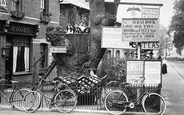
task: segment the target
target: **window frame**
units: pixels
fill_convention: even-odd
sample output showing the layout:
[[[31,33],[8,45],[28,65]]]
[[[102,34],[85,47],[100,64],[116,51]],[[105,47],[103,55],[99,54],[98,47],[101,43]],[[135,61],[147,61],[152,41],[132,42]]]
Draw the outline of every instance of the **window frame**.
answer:
[[[5,9],[7,6],[7,0],[0,0],[0,6],[4,7]],[[1,3],[6,2],[3,4]]]
[[[26,70],[26,66],[24,71],[17,71],[16,72],[17,66],[16,67],[16,68],[14,68],[14,64],[13,64],[12,65],[12,69],[13,67],[12,71],[13,75],[20,74],[30,73],[31,71],[31,38],[22,36],[18,37],[20,36],[14,36],[16,37],[12,37],[12,41],[13,53],[13,63],[15,63],[17,64],[15,65],[17,65],[18,60],[17,62],[17,59],[16,62],[15,62],[14,58],[15,58],[14,55],[15,57],[14,51],[14,47],[24,47],[24,59],[25,57],[25,50],[27,46],[29,49],[29,53],[28,51],[29,55],[28,53],[28,58],[27,58],[29,62],[28,62],[28,66],[27,67],[28,67],[28,71],[26,71]],[[24,40],[27,39],[26,43],[25,41],[21,41],[23,38]],[[24,65],[27,61],[25,60],[24,60]]]
[[[40,7],[41,11],[45,12],[49,12],[49,0],[41,0],[40,3]]]
[[[22,11],[22,0],[12,0],[11,5],[11,10],[14,11]]]

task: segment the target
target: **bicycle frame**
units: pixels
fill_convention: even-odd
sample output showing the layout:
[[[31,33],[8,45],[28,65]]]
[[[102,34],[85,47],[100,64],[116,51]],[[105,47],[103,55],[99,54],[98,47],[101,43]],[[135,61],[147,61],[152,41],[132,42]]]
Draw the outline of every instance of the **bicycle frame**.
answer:
[[[43,93],[44,92],[41,86],[43,86],[43,82],[46,80],[43,79],[41,79],[38,83],[37,87],[36,88],[35,92],[39,92],[41,96],[41,100],[45,99],[46,100],[48,105],[52,104],[53,101],[55,96],[58,92],[59,91],[57,86],[55,83],[54,88],[54,92],[52,96],[53,97],[50,97]],[[40,104],[40,107],[43,102],[42,100]],[[46,81],[46,82],[47,82],[48,81]]]
[[[12,88],[13,90],[11,93],[9,99],[1,90],[0,92],[6,100],[8,103],[12,105],[13,101],[13,97],[15,93],[16,89],[15,91],[17,84],[12,84],[15,86]]]
[[[147,95],[149,95],[148,91],[145,89],[144,90],[144,91],[137,97],[133,99],[128,101],[127,104],[129,106],[126,106],[127,109],[127,107],[131,108],[130,105],[132,103],[135,105],[139,105],[140,103],[138,102],[142,101],[142,98]],[[130,93],[129,93],[127,88],[124,88],[123,90],[127,95],[128,99],[130,99]],[[133,106],[133,108],[134,108],[134,107]]]

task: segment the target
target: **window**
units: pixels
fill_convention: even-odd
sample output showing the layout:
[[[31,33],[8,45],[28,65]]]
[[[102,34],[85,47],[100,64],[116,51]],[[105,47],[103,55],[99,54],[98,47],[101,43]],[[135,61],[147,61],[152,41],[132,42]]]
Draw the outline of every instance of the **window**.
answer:
[[[41,11],[48,12],[49,12],[49,0],[41,0],[41,7],[40,5]]]
[[[116,59],[120,59],[120,51],[118,49],[116,52]]]
[[[13,40],[13,73],[20,72],[29,72],[30,70],[30,58],[29,60],[30,54],[30,40],[29,38],[19,37],[14,37]]]
[[[111,59],[111,50],[108,50],[107,53],[107,59]]]
[[[0,0],[0,5],[3,7],[7,7],[7,1],[5,0]]]
[[[12,0],[11,6],[11,10],[16,11],[22,11],[22,0]]]
[[[48,45],[46,44],[40,44],[40,52],[41,50],[40,55],[42,56],[41,59],[40,64],[40,68],[46,68],[48,64],[47,65],[48,60],[47,62],[48,58],[48,53],[46,52],[48,48]]]

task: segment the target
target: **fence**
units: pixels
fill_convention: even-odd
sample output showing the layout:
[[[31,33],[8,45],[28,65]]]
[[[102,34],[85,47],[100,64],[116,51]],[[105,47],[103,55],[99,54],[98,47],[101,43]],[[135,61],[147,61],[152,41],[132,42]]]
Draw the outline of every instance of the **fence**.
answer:
[[[109,92],[116,89],[122,89],[119,87],[114,87],[112,86],[108,87],[104,87],[100,85],[89,88],[91,89],[86,89],[86,91],[82,92],[78,90],[81,89],[81,85],[77,86],[75,84],[75,87],[72,87],[72,90],[76,92],[78,103],[76,107],[76,109],[85,110],[105,110],[104,103],[104,99],[108,92]],[[10,96],[12,91],[11,88],[14,86],[10,85],[0,84],[0,91],[2,92],[8,97]],[[50,97],[53,95],[53,88],[54,86],[49,84],[45,84],[42,88],[44,92],[44,94]],[[142,89],[143,88],[138,85],[136,86],[130,86],[129,89],[131,89],[132,94],[131,92],[130,98],[132,99],[136,98],[138,89]],[[160,93],[161,89],[160,86],[156,85],[151,85],[147,87],[146,87],[149,92],[155,92]],[[16,89],[18,89],[24,87],[25,87],[29,88],[34,87],[32,86],[36,84],[24,83],[19,83]],[[8,106],[8,104],[0,98],[0,106]],[[142,112],[142,108],[138,107],[137,108],[129,110],[127,111],[131,111]],[[45,101],[44,103],[43,101],[42,108],[46,108],[48,106]]]

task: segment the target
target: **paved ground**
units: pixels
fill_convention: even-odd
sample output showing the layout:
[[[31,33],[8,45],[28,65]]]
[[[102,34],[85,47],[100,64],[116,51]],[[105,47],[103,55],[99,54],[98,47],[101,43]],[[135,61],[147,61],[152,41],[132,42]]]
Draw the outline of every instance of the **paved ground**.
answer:
[[[163,85],[162,90],[162,94],[164,97],[167,103],[167,110],[165,115],[184,115],[184,76],[184,63],[182,62],[177,61],[175,62],[167,62],[168,68],[168,73],[163,75],[162,78]],[[38,111],[35,113],[26,113],[22,111],[13,110],[10,108],[0,108],[0,115],[60,115],[62,114],[57,111],[48,111],[50,110],[42,111]],[[95,111],[75,111],[66,115],[110,115],[107,111],[103,111],[99,112]],[[143,115],[143,113],[137,114],[139,113],[134,113],[133,115]],[[133,114],[123,114],[126,115],[131,115]]]
[[[184,83],[184,79],[181,77],[184,76],[184,63],[177,61],[175,62],[169,62],[167,63],[168,67],[168,73],[163,75],[163,83],[162,94],[165,98],[167,102],[167,110],[166,115],[183,115],[184,113]],[[183,76],[180,76],[181,75]]]

